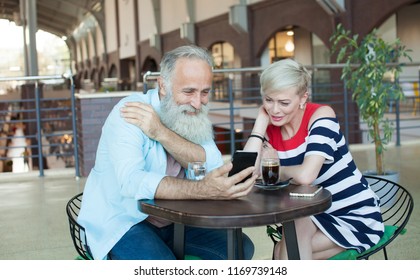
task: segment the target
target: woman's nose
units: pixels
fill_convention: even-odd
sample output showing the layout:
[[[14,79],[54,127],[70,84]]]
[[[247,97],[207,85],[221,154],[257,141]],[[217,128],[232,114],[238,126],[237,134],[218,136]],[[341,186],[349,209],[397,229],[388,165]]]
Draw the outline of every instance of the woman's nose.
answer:
[[[274,101],[274,105],[273,103],[271,110],[272,108],[272,113],[279,113],[280,109],[280,105],[275,102]]]

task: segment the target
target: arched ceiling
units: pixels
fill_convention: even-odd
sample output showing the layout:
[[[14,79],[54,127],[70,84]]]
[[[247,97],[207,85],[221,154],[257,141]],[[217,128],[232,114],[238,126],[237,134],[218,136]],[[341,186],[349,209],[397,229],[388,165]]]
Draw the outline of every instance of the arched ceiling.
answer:
[[[36,0],[37,20],[38,28],[56,35],[60,37],[65,36],[69,38],[72,37],[73,32],[89,14],[94,16],[103,31],[104,23],[103,0]],[[0,18],[16,22],[20,19],[20,1],[27,2],[24,0],[0,0]]]

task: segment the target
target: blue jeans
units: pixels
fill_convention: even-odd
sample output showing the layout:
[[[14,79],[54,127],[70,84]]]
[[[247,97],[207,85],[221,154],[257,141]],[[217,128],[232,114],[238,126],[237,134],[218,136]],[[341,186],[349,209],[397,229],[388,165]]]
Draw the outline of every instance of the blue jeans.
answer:
[[[131,228],[116,244],[108,254],[108,259],[119,260],[175,260],[176,258],[172,250],[173,246],[174,228],[173,224],[162,228],[158,228],[146,221],[142,221]],[[223,260],[227,259],[227,231],[222,229],[208,229],[191,227],[185,226],[185,254],[199,257],[206,260]],[[251,259],[254,253],[254,246],[250,238],[243,233],[244,259]]]

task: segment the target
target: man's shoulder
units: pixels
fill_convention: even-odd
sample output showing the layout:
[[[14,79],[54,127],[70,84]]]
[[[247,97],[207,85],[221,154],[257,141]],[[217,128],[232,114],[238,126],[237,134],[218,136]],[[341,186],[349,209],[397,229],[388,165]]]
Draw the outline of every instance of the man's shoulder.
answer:
[[[157,94],[154,94],[154,91],[150,90],[148,92],[144,94],[143,92],[134,92],[124,97],[117,102],[115,107],[114,108],[114,109],[118,109],[123,106],[127,102],[140,102],[148,104],[150,104],[154,103],[154,99],[155,99]]]
[[[134,92],[131,94],[123,98],[122,101],[142,101],[142,102],[150,100],[154,97],[155,90],[153,89],[154,90],[150,90],[145,93],[141,92]]]

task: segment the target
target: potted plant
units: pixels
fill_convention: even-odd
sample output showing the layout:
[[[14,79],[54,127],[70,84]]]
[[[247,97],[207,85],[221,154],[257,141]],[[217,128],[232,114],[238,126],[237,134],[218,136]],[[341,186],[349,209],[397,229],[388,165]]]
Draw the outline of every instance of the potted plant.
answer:
[[[391,139],[393,131],[389,121],[384,114],[388,107],[389,101],[393,100],[396,101],[404,98],[403,92],[398,81],[399,76],[402,70],[401,66],[398,62],[400,58],[405,57],[411,61],[411,57],[408,54],[409,50],[397,39],[390,43],[386,42],[377,35],[376,28],[362,39],[357,35],[353,35],[340,24],[339,24],[336,31],[330,39],[332,46],[332,54],[337,54],[337,63],[344,63],[341,78],[345,83],[346,87],[352,92],[352,97],[358,106],[361,117],[367,123],[369,135],[375,147],[376,165],[376,169],[373,175],[385,175],[389,172],[384,168],[384,152],[387,144]]]

